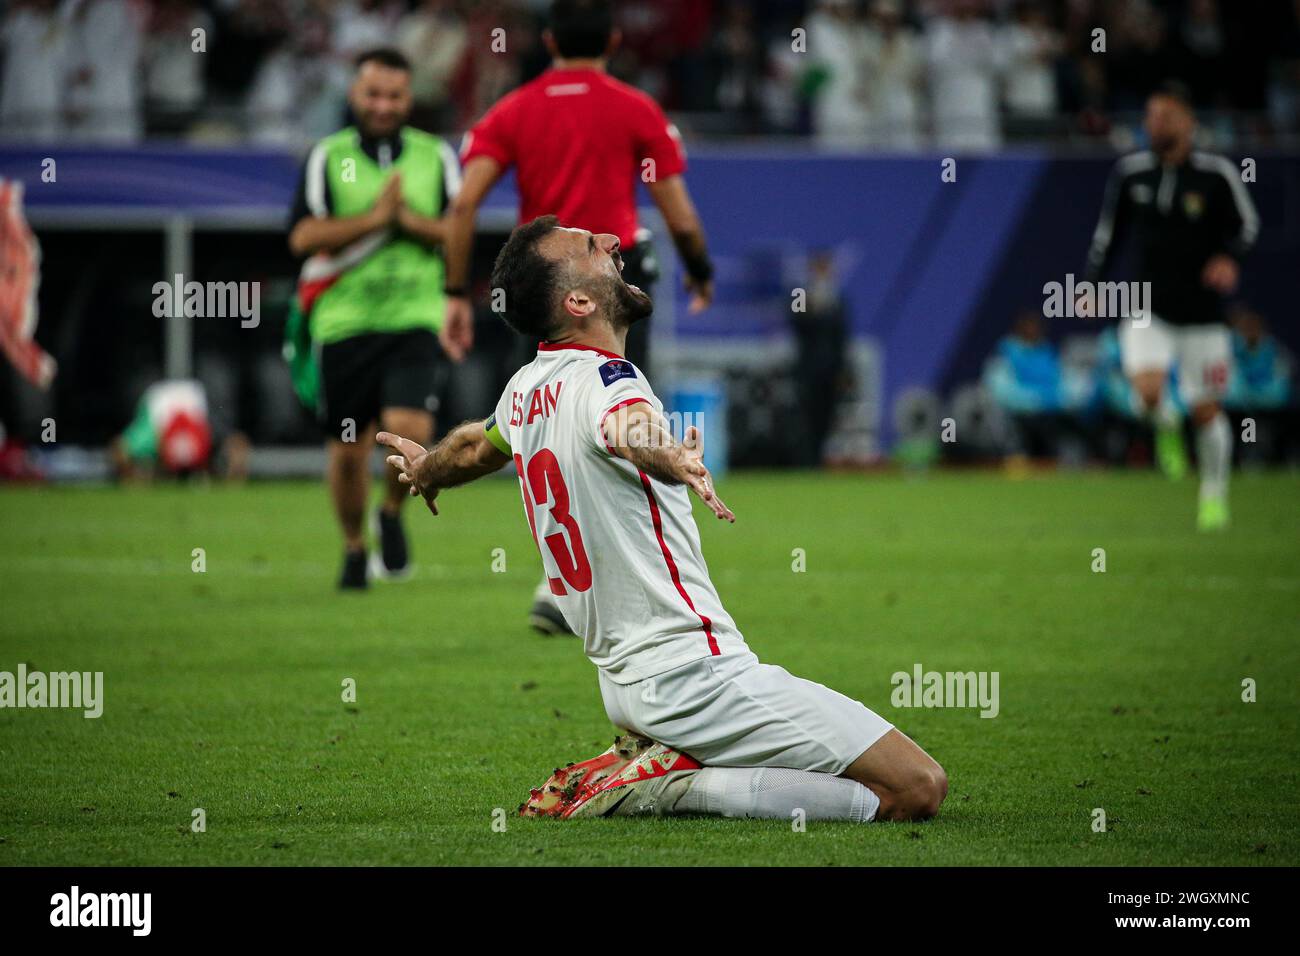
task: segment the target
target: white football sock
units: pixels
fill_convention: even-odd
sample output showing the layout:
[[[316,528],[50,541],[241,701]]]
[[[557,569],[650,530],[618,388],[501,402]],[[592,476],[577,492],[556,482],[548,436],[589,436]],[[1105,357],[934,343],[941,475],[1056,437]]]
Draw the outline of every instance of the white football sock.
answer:
[[[1230,470],[1232,446],[1231,429],[1226,415],[1221,409],[1214,418],[1197,429],[1197,450],[1200,475],[1200,500],[1226,497]]]
[[[841,820],[864,823],[873,820],[879,805],[879,798],[868,788],[850,779],[823,773],[781,768],[743,768],[707,767],[695,775],[688,790],[673,807],[673,813],[699,813],[729,817],[790,820],[795,810],[802,810],[806,820]]]

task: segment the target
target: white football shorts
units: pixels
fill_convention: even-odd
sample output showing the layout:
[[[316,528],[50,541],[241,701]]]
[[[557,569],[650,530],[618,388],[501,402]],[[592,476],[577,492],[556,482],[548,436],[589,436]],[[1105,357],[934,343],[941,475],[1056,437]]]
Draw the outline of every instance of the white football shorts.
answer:
[[[658,675],[625,685],[615,683],[600,672],[599,682],[605,709],[612,723],[688,754],[706,766],[775,767],[839,774],[894,726],[857,701],[817,683],[793,676],[782,667],[760,663],[752,652],[705,657]]]
[[[1123,371],[1129,377],[1144,371],[1168,371],[1176,362],[1180,397],[1189,408],[1207,401],[1221,401],[1226,389],[1231,358],[1231,337],[1227,327],[1218,323],[1183,326],[1174,326],[1152,315],[1148,324],[1142,325],[1128,318],[1119,322],[1118,335]]]

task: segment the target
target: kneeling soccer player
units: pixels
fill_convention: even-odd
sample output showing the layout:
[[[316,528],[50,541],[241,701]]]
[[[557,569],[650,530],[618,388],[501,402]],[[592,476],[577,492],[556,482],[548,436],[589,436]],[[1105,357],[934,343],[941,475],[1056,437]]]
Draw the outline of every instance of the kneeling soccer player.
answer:
[[[523,812],[567,817],[636,813],[706,813],[740,817],[788,818],[798,808],[810,819],[924,819],[936,814],[948,790],[944,770],[913,742],[856,700],[757,660],[722,605],[706,568],[687,490],[694,491],[719,519],[735,519],[715,493],[693,427],[678,444],[668,432],[659,402],[638,368],[622,356],[628,327],[653,311],[648,295],[622,279],[618,238],[562,227],[549,215],[516,228],[495,262],[491,285],[504,293],[506,321],[517,331],[543,340],[535,360],[514,374],[490,418],[462,424],[431,450],[385,431],[377,439],[397,452],[387,459],[435,514],[438,492],[496,471],[513,459],[518,472],[526,514],[558,605],[595,665],[610,721],[628,731],[606,754],[561,770],[529,799]]]

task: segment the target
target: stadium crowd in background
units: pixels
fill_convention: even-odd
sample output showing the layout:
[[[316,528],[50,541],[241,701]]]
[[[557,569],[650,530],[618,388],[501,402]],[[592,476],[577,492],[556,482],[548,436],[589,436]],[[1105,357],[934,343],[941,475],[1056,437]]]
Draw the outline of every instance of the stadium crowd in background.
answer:
[[[1246,143],[1292,145],[1300,138],[1300,3],[1205,0],[622,0],[614,7],[623,38],[608,68],[661,102],[688,142],[725,135],[776,136],[850,150],[992,149],[1028,140],[1095,142],[1106,154],[1141,146],[1139,116],[1145,93],[1169,77],[1181,77],[1199,111],[1201,144],[1227,152]],[[411,60],[412,125],[455,141],[505,95],[542,71],[550,63],[540,35],[550,0],[0,0],[0,140],[119,145],[176,137],[199,145],[247,142],[300,151],[346,123],[346,92],[357,52],[392,43]],[[1036,314],[1021,317],[993,350],[981,378],[983,402],[1004,418],[1000,438],[978,452],[1120,462],[1141,460],[1143,442],[1113,328],[1063,339]],[[844,346],[853,340],[852,318],[829,249],[809,256],[810,309],[790,322],[795,358],[786,370],[800,445],[774,461],[810,465],[833,460],[837,419],[855,391],[855,369]],[[1242,303],[1233,307],[1233,367],[1224,404],[1237,434],[1247,417],[1258,425],[1259,439],[1241,450],[1241,460],[1300,461],[1300,418],[1292,357],[1267,328],[1288,318],[1273,304],[1260,314]],[[219,328],[199,326],[195,373],[211,394],[213,449],[224,449],[229,434],[269,443],[294,439],[295,410],[282,393],[275,331],[254,347],[245,339],[210,348]],[[159,368],[123,384],[112,419],[116,435]],[[758,445],[770,456],[777,415],[773,412]],[[732,441],[737,462],[772,465],[771,458],[745,459],[742,441]],[[1093,55],[1097,29],[1104,31],[1105,55]]]
[[[788,134],[857,147],[900,149],[930,146],[976,149],[1036,138],[1112,138],[1124,147],[1146,90],[1170,76],[1188,83],[1218,144],[1291,136],[1300,132],[1300,12],[1293,3],[1233,4],[1212,0],[628,0],[617,7],[624,41],[610,72],[648,92],[695,135]],[[9,0],[3,6],[0,138],[126,142],[164,135],[206,142],[247,141],[304,145],[336,127],[343,113],[352,57],[378,45],[396,45],[414,62],[415,125],[442,134],[462,132],[504,93],[542,72],[548,60],[539,40],[545,0]],[[1105,56],[1095,56],[1098,29],[1104,30]]]

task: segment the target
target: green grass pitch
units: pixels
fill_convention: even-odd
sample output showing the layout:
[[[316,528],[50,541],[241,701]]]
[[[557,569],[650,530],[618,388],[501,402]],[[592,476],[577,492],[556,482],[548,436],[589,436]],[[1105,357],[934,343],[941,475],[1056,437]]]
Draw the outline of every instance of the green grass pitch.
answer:
[[[97,721],[66,710],[0,710],[0,863],[9,865],[450,864],[920,865],[1300,864],[1300,481],[1289,475],[1238,477],[1232,530],[1210,538],[1193,532],[1194,481],[1172,485],[1149,473],[1035,477],[937,475],[926,479],[786,474],[733,474],[719,485],[740,520],[728,527],[697,511],[710,568],[723,599],[759,657],[863,700],[911,735],[948,769],[952,789],[941,816],[928,824],[841,824],[703,819],[520,820],[513,809],[558,764],[596,754],[612,740],[591,667],[576,641],[534,636],[524,618],[539,566],[513,480],[493,479],[443,495],[441,518],[414,507],[406,513],[420,570],[410,583],[377,585],[365,596],[334,593],[340,548],[321,484],[117,489],[7,489],[0,493],[0,669],[104,671],[105,711]],[[974,710],[892,708],[890,676],[919,664],[936,671],[998,671],[1001,714],[982,720]],[[1242,702],[1243,679],[1257,681],[1257,702]],[[356,680],[356,704],[342,702],[343,679]],[[1106,549],[1106,573],[1092,572],[1094,548]],[[1092,832],[1094,807],[1106,811],[1107,832]],[[205,549],[206,572],[191,571],[193,548]],[[205,810],[206,832],[191,831],[193,809]],[[806,572],[792,572],[794,548],[806,551]],[[504,549],[506,572],[492,572],[495,548]],[[508,813],[504,833],[493,826],[496,807]]]

